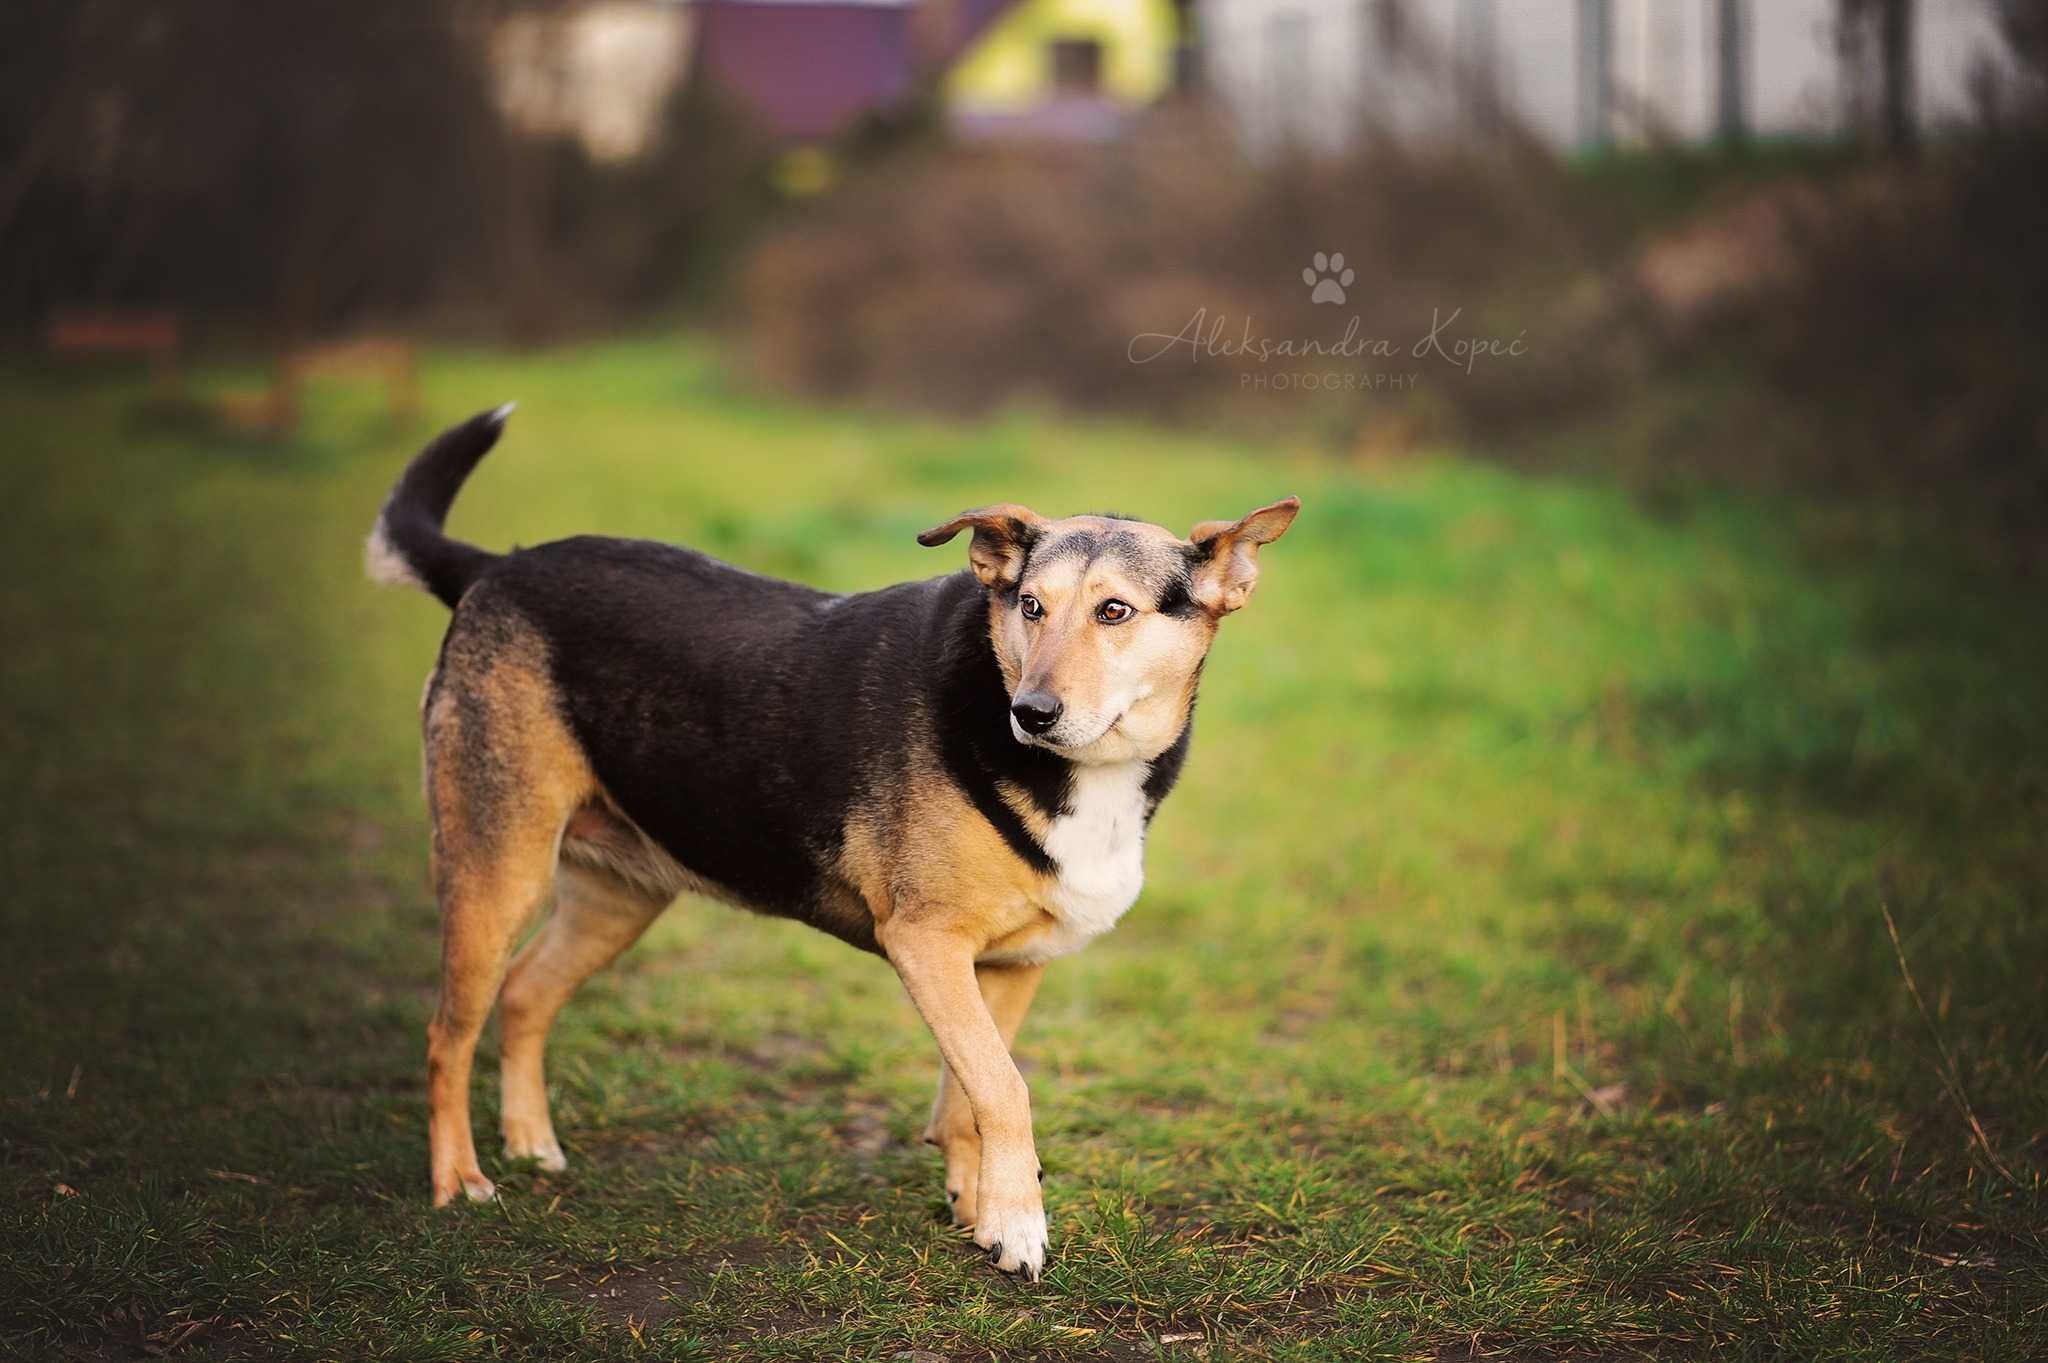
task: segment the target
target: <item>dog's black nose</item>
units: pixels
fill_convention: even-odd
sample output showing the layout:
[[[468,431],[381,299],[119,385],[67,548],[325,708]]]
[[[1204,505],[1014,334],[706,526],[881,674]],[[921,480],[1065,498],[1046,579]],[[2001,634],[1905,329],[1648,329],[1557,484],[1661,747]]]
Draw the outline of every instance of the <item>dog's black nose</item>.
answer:
[[[1035,736],[1044,734],[1056,724],[1064,710],[1062,702],[1047,692],[1033,690],[1016,695],[1010,711],[1019,726],[1028,734]]]

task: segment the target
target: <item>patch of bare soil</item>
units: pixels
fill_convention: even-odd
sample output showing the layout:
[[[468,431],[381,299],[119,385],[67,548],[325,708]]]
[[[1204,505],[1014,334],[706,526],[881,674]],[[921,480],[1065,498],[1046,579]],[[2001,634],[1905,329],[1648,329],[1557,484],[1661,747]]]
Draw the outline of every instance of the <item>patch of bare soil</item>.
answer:
[[[683,1261],[569,1267],[546,1281],[546,1291],[560,1299],[587,1306],[601,1316],[609,1325],[642,1329],[666,1322],[699,1293],[702,1274]]]

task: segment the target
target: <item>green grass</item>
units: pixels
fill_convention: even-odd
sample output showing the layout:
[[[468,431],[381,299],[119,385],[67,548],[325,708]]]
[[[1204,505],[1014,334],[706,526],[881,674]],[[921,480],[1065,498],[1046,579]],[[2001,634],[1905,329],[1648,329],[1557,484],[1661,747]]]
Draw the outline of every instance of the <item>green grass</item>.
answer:
[[[1299,491],[1307,509],[1211,658],[1191,765],[1154,827],[1146,894],[1118,931],[1053,969],[1024,1035],[1055,1243],[1043,1284],[1002,1280],[945,1223],[936,1154],[917,1144],[934,1050],[885,965],[800,928],[686,900],[566,1012],[550,1060],[567,1175],[496,1162],[494,1084],[478,1084],[480,1141],[500,1204],[428,1211],[421,1059],[437,959],[417,774],[416,702],[445,614],[421,595],[374,591],[359,576],[359,540],[418,431],[383,430],[365,399],[329,392],[289,448],[149,431],[125,386],[0,376],[8,484],[0,509],[6,983],[0,997],[0,1356],[318,1359],[991,1357],[1060,1359],[1168,1357],[1251,1358],[2021,1358],[2048,1355],[2048,1006],[2048,741],[2040,603],[1960,578],[1937,551],[1828,508],[1699,501],[1652,516],[1612,490],[1437,460],[1369,474],[1285,452],[1020,414],[974,428],[781,405],[731,390],[701,344],[649,341],[520,358],[446,352],[427,369],[428,409],[447,419],[517,397],[513,429],[456,508],[455,530],[496,546],[589,529],[687,540],[753,568],[851,589],[954,568],[959,549],[918,550],[913,533],[965,504],[1019,498],[1050,512],[1117,506],[1181,527]],[[1914,1008],[1883,921],[1889,906],[1934,1026]],[[1997,1159],[1976,1147],[1950,1083],[1968,1095]]]

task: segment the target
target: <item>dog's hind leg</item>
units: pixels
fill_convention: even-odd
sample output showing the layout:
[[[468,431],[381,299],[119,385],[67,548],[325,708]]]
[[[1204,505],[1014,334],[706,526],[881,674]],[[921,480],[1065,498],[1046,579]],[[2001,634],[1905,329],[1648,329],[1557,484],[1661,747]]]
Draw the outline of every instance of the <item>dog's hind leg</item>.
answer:
[[[544,1081],[544,1051],[548,1032],[560,1009],[584,981],[632,945],[668,904],[615,875],[565,862],[556,873],[556,906],[550,919],[513,963],[500,996],[502,1124],[506,1157],[536,1159],[544,1170],[561,1171],[567,1164],[551,1123]]]
[[[976,1224],[981,1139],[967,1095],[942,1056],[937,1094],[923,1140],[941,1149],[946,1165],[945,1189],[954,1224],[965,1227]],[[981,994],[1006,1047],[1014,1049],[1016,1037],[1043,975],[1043,965],[1007,965],[985,964],[974,967]]]
[[[504,978],[513,943],[554,885],[564,827],[595,785],[587,763],[559,717],[537,649],[512,620],[486,618],[466,631],[460,616],[444,650],[443,673],[430,691],[426,717],[428,799],[434,823],[434,872],[442,919],[442,974],[440,1002],[428,1030],[429,1131],[434,1204],[444,1205],[460,1193],[481,1202],[496,1193],[479,1166],[471,1124],[470,1085],[476,1044]]]
[[[480,1169],[471,1126],[470,1092],[473,1055],[504,975],[513,940],[546,896],[553,870],[553,837],[534,832],[504,837],[489,860],[465,858],[451,867],[446,853],[439,857],[443,927],[443,964],[439,1004],[428,1030],[429,1128],[434,1206],[446,1205],[460,1191],[476,1202],[492,1199],[496,1190]]]

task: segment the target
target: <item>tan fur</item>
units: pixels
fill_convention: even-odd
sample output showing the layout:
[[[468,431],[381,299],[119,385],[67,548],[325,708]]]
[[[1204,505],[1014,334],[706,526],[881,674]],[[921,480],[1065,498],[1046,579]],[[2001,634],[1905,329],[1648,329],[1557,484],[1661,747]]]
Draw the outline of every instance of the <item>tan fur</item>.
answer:
[[[982,1141],[967,1094],[942,1057],[935,1105],[922,1139],[940,1149],[945,1161],[945,1185],[952,1218],[957,1227],[974,1227],[977,1222],[979,1177]],[[1045,970],[1042,964],[1010,965],[976,965],[975,975],[984,1005],[996,1024],[1005,1047],[1014,1051],[1017,1035]]]
[[[1210,548],[1209,566],[1195,575],[1193,594],[1212,614],[1221,615],[1242,608],[1251,593],[1258,577],[1257,553],[1260,547],[1281,537],[1299,512],[1299,499],[1291,497],[1258,509],[1235,522],[1210,521],[1197,524],[1190,533],[1190,543]]]
[[[1028,1089],[1009,1052],[1008,1041],[980,992],[970,936],[961,932],[944,912],[897,913],[877,934],[906,989],[938,1043],[947,1072],[959,1085],[972,1112],[979,1137],[972,1236],[1001,1270],[1036,1277],[1042,1266],[1048,1237],[1039,1184],[1039,1167],[1033,1143]],[[967,1148],[957,1141],[948,1166],[967,1157]]]
[[[1007,688],[1050,691],[1077,717],[1079,740],[1055,747],[1111,791],[1100,821],[1062,809],[1055,820],[1018,789],[1000,794],[1042,843],[1059,837],[1111,869],[1108,891],[1042,873],[1023,860],[931,759],[940,718],[906,709],[905,759],[894,783],[848,815],[826,917],[867,924],[939,1043],[943,1068],[925,1138],[943,1151],[953,1215],[1003,1269],[1037,1275],[1047,1242],[1027,1089],[1009,1052],[1043,973],[1042,960],[1105,929],[1136,895],[1142,826],[1137,771],[1172,746],[1187,723],[1199,669],[1222,615],[1241,606],[1256,581],[1258,548],[1285,531],[1297,504],[1289,499],[1234,522],[1204,522],[1192,538],[1211,550],[1192,575],[1199,611],[1142,610],[1114,625],[1098,617],[1104,600],[1154,604],[1158,564],[1184,565],[1191,546],[1160,527],[1091,517],[1051,522],[1013,503],[965,513],[919,538],[938,544],[971,527],[970,564],[991,593],[989,635]],[[544,1040],[555,1016],[583,981],[626,949],[682,890],[738,902],[680,865],[633,824],[604,791],[562,719],[540,640],[500,614],[484,625],[459,612],[423,701],[428,801],[434,824],[434,874],[443,917],[443,991],[428,1037],[433,1200],[493,1197],[473,1147],[468,1096],[474,1048],[494,999],[502,1003],[503,1131],[507,1156],[564,1167],[544,1088]],[[1024,546],[1078,533],[1139,537],[1146,549],[1131,555],[1027,554]],[[507,969],[513,941],[552,893],[554,915]],[[1109,851],[1094,850],[1074,829],[1112,829]],[[1019,593],[1030,593],[1044,615],[1027,623],[1018,612]]]
[[[898,916],[922,922],[937,916],[981,951],[998,938],[1034,921],[1041,877],[1015,855],[997,832],[935,766],[913,757],[891,798],[856,812],[845,827],[838,863],[840,877],[863,904],[879,931]],[[929,729],[930,717],[912,713],[907,719],[913,728]],[[974,886],[973,894],[962,894],[962,886]]]
[[[529,637],[471,639],[458,624],[448,641],[440,674],[431,687],[425,716],[427,793],[434,834],[434,877],[442,914],[443,966],[439,1006],[429,1029],[428,1052],[432,1181],[436,1206],[462,1192],[476,1201],[495,1195],[477,1160],[469,1112],[470,1075],[477,1040],[504,978],[512,942],[543,904],[555,882],[563,828],[573,812],[596,792],[596,783],[582,752],[554,710],[539,640]],[[539,1038],[535,1038],[530,1063],[538,1088]],[[521,1123],[532,1125],[532,1114],[522,1106]]]
[[[1122,625],[1107,628],[1094,619],[1094,610],[1107,599],[1142,604],[1151,598],[1153,589],[1130,575],[1118,560],[1054,557],[1043,567],[1031,566],[1019,586],[1042,604],[1045,615],[1034,624],[1001,599],[991,600],[991,638],[1009,691],[1042,690],[1057,695],[1076,716],[1086,716],[1095,731],[1086,743],[1060,746],[1075,761],[1107,762],[1151,759],[1172,743],[1186,723],[1201,660],[1214,640],[1219,614],[1204,612],[1191,619],[1172,619],[1144,610]],[[1041,533],[1048,541],[1075,530],[1134,535],[1177,554],[1183,543],[1160,526],[1090,517],[1043,523]]]
[[[511,1159],[532,1158],[551,1171],[560,1171],[567,1163],[552,1127],[545,1090],[543,1059],[546,1036],[558,1012],[583,982],[634,943],[673,898],[603,872],[564,861],[555,877],[556,905],[550,920],[517,957],[505,978],[500,997],[502,1124],[505,1155]]]
[[[929,547],[947,542],[963,529],[972,529],[969,553],[970,565],[984,586],[1006,585],[1014,581],[1025,556],[1018,532],[1041,530],[1049,523],[1036,512],[1015,503],[1004,503],[963,512],[957,517],[918,535],[919,542]]]
[[[666,904],[687,892],[743,907],[737,897],[723,887],[684,868],[626,817],[601,791],[573,814],[564,828],[562,854],[564,862],[609,875],[636,889],[644,896]]]

